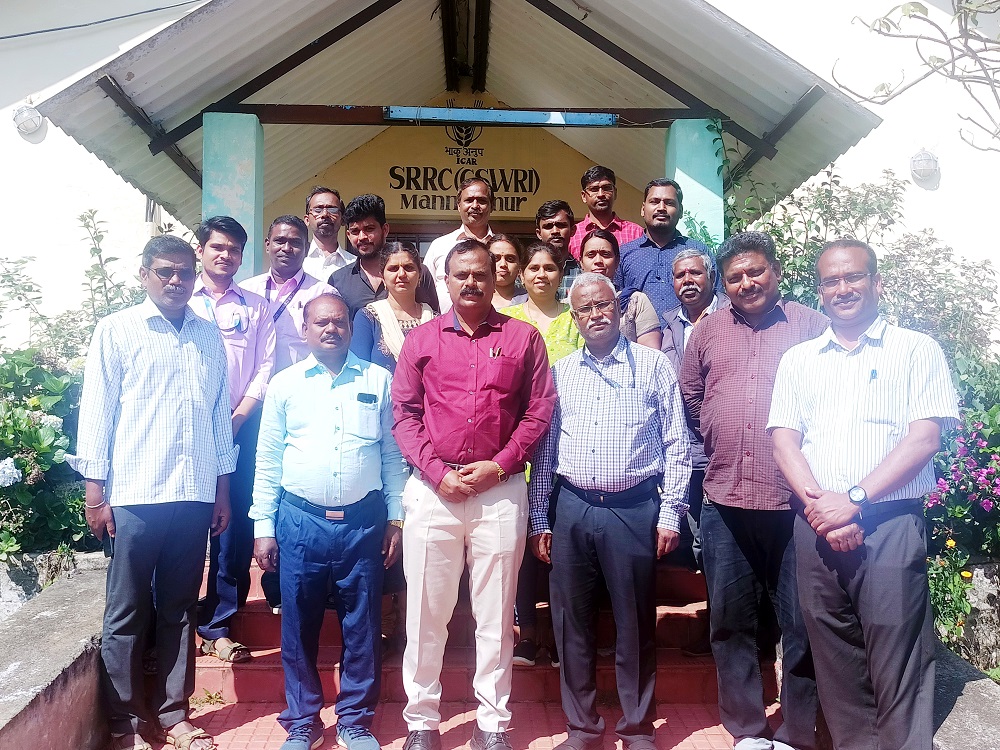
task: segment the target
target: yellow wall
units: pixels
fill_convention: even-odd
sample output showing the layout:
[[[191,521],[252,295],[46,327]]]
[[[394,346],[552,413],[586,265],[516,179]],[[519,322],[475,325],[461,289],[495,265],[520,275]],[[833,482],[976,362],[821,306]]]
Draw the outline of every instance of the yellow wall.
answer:
[[[285,213],[301,215],[303,199],[314,184],[328,185],[339,190],[345,201],[362,193],[376,193],[385,199],[389,222],[452,221],[458,226],[458,215],[453,203],[458,182],[480,170],[494,182],[497,205],[493,215],[495,221],[510,220],[533,221],[538,206],[550,199],[567,199],[579,219],[587,212],[580,196],[580,175],[594,163],[541,128],[477,128],[463,134],[475,138],[467,147],[460,144],[463,133],[442,125],[426,126],[394,126],[286,194],[266,204],[265,221]],[[642,192],[619,180],[616,208],[622,217],[637,221]],[[473,95],[449,93],[433,101],[430,106],[473,106]],[[496,106],[495,99],[484,106]]]

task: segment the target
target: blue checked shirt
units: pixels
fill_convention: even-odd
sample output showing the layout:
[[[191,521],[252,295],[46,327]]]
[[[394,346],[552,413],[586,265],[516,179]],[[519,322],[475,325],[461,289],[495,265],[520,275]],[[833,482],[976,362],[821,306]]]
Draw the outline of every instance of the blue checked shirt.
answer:
[[[69,465],[89,480],[105,480],[105,496],[112,506],[153,504],[179,501],[214,502],[217,476],[235,471],[238,448],[233,446],[226,358],[218,328],[186,308],[181,330],[177,330],[148,298],[141,304],[105,317],[95,328],[86,364],[81,402],[76,455],[67,456]]]
[[[537,449],[532,464],[529,491],[531,536],[550,532],[548,518],[549,496],[556,473],[580,489],[611,492],[624,491],[651,477],[663,475],[658,527],[676,532],[687,509],[688,487],[692,468],[682,400],[674,371],[667,357],[659,351],[631,343],[621,336],[614,350],[603,360],[598,360],[585,348],[566,356],[552,367],[558,400],[548,432]]]
[[[372,490],[383,490],[390,520],[403,520],[401,496],[409,472],[391,431],[393,420],[390,398],[391,376],[388,371],[350,353],[341,372],[334,375],[311,355],[277,374],[270,381],[263,408],[257,450],[253,502],[248,516],[255,521],[255,538],[275,537],[274,525],[281,488],[323,507],[340,508],[361,500]]]
[[[673,289],[673,261],[680,251],[690,248],[708,251],[705,245],[677,232],[673,238],[663,249],[656,245],[647,234],[623,245],[620,250],[620,263],[614,280],[617,287],[622,290],[621,303],[624,310],[633,292],[640,291],[646,294],[661,320],[663,314],[681,305]],[[717,276],[717,291],[723,291],[720,272]]]

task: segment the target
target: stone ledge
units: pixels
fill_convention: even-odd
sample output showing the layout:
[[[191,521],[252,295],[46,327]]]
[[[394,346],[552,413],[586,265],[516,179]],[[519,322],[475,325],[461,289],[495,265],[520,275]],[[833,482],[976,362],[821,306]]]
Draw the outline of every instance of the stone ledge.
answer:
[[[939,643],[936,648],[936,678],[934,702],[934,722],[935,732],[933,750],[1000,750],[1000,716],[995,708],[1000,704],[1000,686],[983,673]]]
[[[98,696],[99,647],[105,596],[105,573],[100,569],[79,570],[49,586],[0,624],[0,747],[22,747],[37,750],[94,749],[107,741],[107,731]]]

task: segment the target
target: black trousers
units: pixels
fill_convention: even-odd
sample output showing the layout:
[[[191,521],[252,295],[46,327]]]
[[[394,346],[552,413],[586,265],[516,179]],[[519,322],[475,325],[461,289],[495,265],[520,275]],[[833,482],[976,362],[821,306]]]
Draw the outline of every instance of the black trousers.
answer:
[[[197,598],[204,569],[206,548],[213,503],[175,502],[145,505],[119,506],[113,508],[116,531],[114,554],[108,568],[106,605],[101,646],[102,666],[100,687],[107,703],[110,732],[117,734],[141,732],[143,722],[155,720],[165,729],[187,718],[190,696],[194,690],[194,638]],[[151,701],[144,695],[144,679],[141,660],[152,617],[156,619],[156,653],[159,665]],[[156,603],[155,616],[151,609],[154,596]]]
[[[609,591],[617,633],[616,656],[616,678],[623,715],[615,731],[626,743],[640,739],[653,740],[654,694],[656,664],[654,587],[656,554],[656,525],[659,507],[657,499],[652,496],[626,508],[595,507],[563,485],[557,494],[552,541],[550,587],[554,633],[561,662],[560,673],[562,705],[567,718],[569,736],[589,741],[604,735],[605,722],[596,709],[596,650],[594,620],[601,573]]]
[[[909,513],[863,522],[866,536],[863,546],[850,553],[834,552],[826,541],[816,535],[803,517],[796,518],[795,531],[799,596],[816,666],[819,695],[835,747],[839,750],[931,750],[933,733],[934,651],[933,621],[926,570],[926,529],[919,501]]]

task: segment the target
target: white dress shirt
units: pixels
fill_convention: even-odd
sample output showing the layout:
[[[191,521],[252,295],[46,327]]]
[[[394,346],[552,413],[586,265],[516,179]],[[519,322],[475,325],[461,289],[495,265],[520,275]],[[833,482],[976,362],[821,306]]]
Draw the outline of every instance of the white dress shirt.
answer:
[[[112,506],[137,505],[184,501],[214,503],[217,477],[235,471],[238,448],[233,445],[225,350],[217,327],[201,319],[188,307],[179,332],[148,298],[140,304],[105,317],[97,325],[89,349],[82,392],[76,454],[67,456],[68,464],[87,479],[106,481],[105,496]]]
[[[303,262],[303,270],[308,274],[323,283],[327,283],[331,274],[337,270],[353,263],[357,258],[339,246],[334,253],[327,253],[313,238]]]
[[[428,267],[434,278],[440,309],[440,313],[444,313],[452,307],[451,299],[445,284],[445,261],[448,254],[461,239],[476,239],[466,232],[466,227],[463,225],[454,231],[433,240],[423,258],[424,265]],[[488,227],[486,237],[484,241],[488,241],[493,235],[492,229]]]

